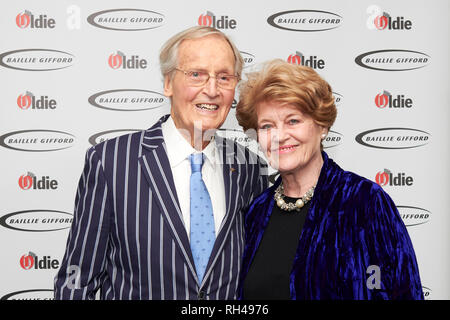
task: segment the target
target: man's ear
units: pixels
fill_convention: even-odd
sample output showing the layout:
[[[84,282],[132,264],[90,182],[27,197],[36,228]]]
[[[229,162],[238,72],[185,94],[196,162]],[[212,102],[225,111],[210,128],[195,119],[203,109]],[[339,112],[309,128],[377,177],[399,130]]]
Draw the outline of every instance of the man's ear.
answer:
[[[170,75],[166,75],[164,79],[164,95],[167,97],[171,97],[173,95],[172,80]]]

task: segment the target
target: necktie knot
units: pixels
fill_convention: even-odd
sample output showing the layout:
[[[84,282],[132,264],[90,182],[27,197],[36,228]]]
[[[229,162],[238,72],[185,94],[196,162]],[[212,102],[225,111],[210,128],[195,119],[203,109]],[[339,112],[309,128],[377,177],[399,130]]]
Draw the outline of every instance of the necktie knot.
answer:
[[[192,173],[197,172],[201,172],[201,170],[203,163],[203,153],[194,153],[190,155],[190,160]]]

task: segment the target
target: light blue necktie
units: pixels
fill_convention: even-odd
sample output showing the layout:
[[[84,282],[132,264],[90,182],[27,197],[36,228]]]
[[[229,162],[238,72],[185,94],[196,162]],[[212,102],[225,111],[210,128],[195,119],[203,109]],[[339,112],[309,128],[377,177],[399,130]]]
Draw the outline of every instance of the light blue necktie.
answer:
[[[198,278],[200,283],[202,282],[206,267],[215,241],[215,235],[214,220],[211,200],[207,189],[202,177],[201,170],[203,163],[203,153],[190,154],[191,169],[190,186],[190,243]]]

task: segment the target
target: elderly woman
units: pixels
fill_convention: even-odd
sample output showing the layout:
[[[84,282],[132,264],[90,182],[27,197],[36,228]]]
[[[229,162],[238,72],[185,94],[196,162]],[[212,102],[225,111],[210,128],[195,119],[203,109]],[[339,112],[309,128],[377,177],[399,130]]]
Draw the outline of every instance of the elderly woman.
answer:
[[[237,119],[244,130],[253,129],[257,131],[258,141],[272,167],[279,171],[280,176],[275,183],[252,202],[245,217],[245,245],[239,295],[241,299],[424,299],[415,254],[406,229],[393,202],[380,186],[367,179],[342,169],[322,151],[322,143],[336,117],[336,109],[330,85],[311,68],[292,64],[279,60],[274,60],[267,63],[260,72],[249,74],[248,81],[241,86],[241,95],[236,111]]]

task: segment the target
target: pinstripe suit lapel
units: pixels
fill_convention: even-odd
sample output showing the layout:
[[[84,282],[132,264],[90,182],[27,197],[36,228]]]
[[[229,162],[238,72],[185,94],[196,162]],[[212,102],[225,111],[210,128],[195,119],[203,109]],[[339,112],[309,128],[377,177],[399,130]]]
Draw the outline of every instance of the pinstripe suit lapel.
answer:
[[[237,206],[240,200],[239,193],[240,195],[240,185],[241,167],[238,162],[236,156],[236,151],[234,147],[234,143],[222,138],[216,137],[216,142],[223,164],[223,168],[224,186],[226,202],[226,214],[220,228],[205,272],[204,281],[205,282],[210,274],[220,255],[229,236],[233,221],[235,220],[238,213]],[[235,262],[237,265],[238,261]]]
[[[169,162],[166,151],[162,132],[161,123],[167,120],[167,116],[164,116],[151,128],[145,132],[142,145],[143,147],[143,155],[139,160],[141,164],[146,178],[152,191],[155,201],[158,205],[167,223],[169,230],[182,254],[185,259],[189,269],[196,278],[196,274],[188,237],[183,221],[180,207]]]

